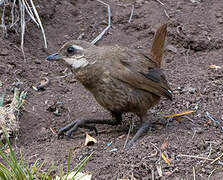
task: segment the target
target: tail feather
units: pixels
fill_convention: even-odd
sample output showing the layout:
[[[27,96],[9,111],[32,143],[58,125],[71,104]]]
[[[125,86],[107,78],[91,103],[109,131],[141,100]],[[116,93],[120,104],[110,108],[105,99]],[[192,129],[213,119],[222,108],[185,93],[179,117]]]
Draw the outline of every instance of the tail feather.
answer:
[[[150,52],[151,57],[152,55],[152,60],[156,63],[158,67],[160,67],[162,62],[162,58],[163,54],[165,41],[167,30],[167,24],[162,24],[158,29],[156,33],[153,41],[152,48]]]

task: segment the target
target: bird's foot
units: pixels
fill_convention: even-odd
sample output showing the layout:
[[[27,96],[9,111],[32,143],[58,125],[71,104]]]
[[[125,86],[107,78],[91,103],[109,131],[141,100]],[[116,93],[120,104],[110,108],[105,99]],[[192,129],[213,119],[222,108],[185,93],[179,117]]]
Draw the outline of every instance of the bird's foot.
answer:
[[[145,133],[151,128],[152,128],[152,127],[149,121],[148,120],[144,122],[140,128],[136,133],[133,138],[129,141],[125,147],[125,149],[128,149],[132,147],[133,145],[139,138],[140,137]]]
[[[58,138],[63,137],[61,136],[65,136],[68,140],[71,136],[72,135],[70,134],[78,129],[78,127],[88,129],[91,131],[94,130],[97,136],[98,134],[98,132],[96,127],[92,125],[85,124],[81,121],[83,120],[74,120],[74,121],[70,123],[64,127],[59,130],[58,134]]]

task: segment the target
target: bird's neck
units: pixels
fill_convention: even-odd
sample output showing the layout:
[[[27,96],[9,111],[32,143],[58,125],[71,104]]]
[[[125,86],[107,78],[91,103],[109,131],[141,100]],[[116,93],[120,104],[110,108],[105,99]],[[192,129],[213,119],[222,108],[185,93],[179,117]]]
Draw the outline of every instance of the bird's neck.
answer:
[[[73,71],[76,76],[77,80],[89,90],[92,91],[90,90],[94,89],[97,85],[96,86],[98,79],[100,76],[100,75],[97,69],[95,68],[89,67],[85,67],[85,68]]]

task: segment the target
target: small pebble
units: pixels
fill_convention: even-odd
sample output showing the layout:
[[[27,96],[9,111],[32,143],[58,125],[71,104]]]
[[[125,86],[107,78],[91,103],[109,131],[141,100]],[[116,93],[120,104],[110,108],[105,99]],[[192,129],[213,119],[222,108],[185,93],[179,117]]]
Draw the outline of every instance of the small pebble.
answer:
[[[176,49],[173,45],[169,45],[165,48],[168,50],[172,52],[177,53],[177,47]]]
[[[220,18],[222,16],[221,12],[218,12],[215,16],[218,18]]]
[[[198,127],[197,127],[193,130],[195,130],[197,134],[202,134],[204,132],[202,128]]]
[[[9,54],[9,50],[7,49],[3,49],[5,48],[1,49],[0,54],[0,56],[5,56]]]
[[[112,143],[112,141],[108,143],[106,145],[108,148]]]
[[[223,24],[223,18],[219,17],[221,18],[218,18],[217,22],[220,24]]]
[[[109,151],[111,152],[117,152],[118,150],[119,149],[115,148],[111,150]]]

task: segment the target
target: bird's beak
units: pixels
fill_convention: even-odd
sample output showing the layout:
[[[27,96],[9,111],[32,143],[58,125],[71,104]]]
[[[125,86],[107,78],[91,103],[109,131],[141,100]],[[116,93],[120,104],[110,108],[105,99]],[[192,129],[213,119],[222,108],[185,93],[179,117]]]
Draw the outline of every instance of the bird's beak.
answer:
[[[61,57],[58,53],[54,53],[56,54],[53,54],[47,57],[46,60],[51,61],[56,61],[61,59]]]

